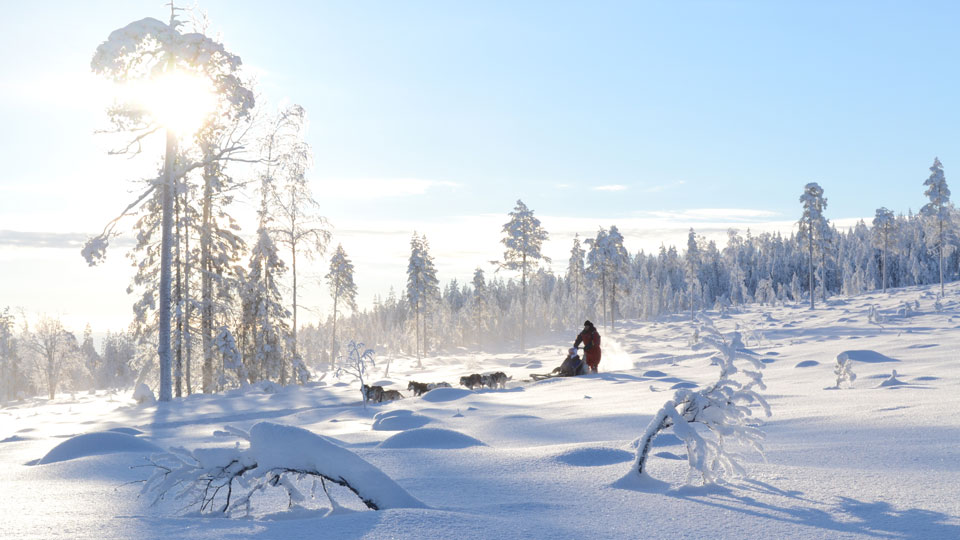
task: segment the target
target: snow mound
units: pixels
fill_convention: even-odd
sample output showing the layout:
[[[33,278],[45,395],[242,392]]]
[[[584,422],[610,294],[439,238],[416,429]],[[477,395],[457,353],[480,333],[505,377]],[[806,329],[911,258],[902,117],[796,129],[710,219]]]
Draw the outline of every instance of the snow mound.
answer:
[[[402,410],[397,410],[387,411],[376,414],[371,429],[377,431],[401,431],[411,429],[419,428],[431,422],[431,419],[425,416],[417,414],[410,410]]]
[[[795,365],[795,368],[804,368],[813,367],[819,365],[819,362],[814,360],[805,360],[807,361],[802,361]]]
[[[421,400],[435,403],[442,402],[454,401],[474,393],[470,390],[462,388],[435,388],[422,396]]]
[[[657,370],[651,370],[644,372],[642,376],[644,377],[657,378],[661,377],[665,377],[667,374],[661,371]]]
[[[29,437],[25,437],[17,435],[14,435],[1,440],[0,439],[0,443],[5,443],[31,440],[34,438]]]
[[[689,389],[696,388],[699,386],[695,383],[684,381],[676,383],[669,388],[674,389]]]
[[[557,460],[563,463],[570,465],[584,467],[601,466],[610,465],[628,462],[634,459],[634,453],[619,449],[600,447],[594,447],[592,448],[583,448],[572,450],[557,456]]]
[[[274,394],[280,392],[283,387],[274,381],[264,380],[250,384],[246,391],[251,393]]]
[[[316,471],[329,477],[345,479],[365,499],[375,504],[378,509],[399,508],[426,508],[424,504],[403,489],[379,469],[355,454],[335,444],[326,438],[301,428],[265,422],[261,422],[251,427],[249,452],[262,475],[276,469],[292,469],[308,471]]]
[[[674,460],[684,460],[688,459],[684,456],[682,456],[666,451],[657,452],[654,456],[665,459]]]
[[[850,360],[854,360],[865,363],[875,363],[898,362],[900,361],[872,350],[848,350],[840,354],[846,354]]]
[[[161,448],[145,440],[127,434],[114,432],[99,432],[79,435],[66,440],[56,446],[36,463],[45,464],[76,459],[87,456],[127,452],[163,452]]]
[[[459,449],[477,446],[486,446],[486,444],[474,438],[456,431],[437,428],[418,428],[398,433],[381,442],[377,447],[384,448],[415,448],[438,449]]]

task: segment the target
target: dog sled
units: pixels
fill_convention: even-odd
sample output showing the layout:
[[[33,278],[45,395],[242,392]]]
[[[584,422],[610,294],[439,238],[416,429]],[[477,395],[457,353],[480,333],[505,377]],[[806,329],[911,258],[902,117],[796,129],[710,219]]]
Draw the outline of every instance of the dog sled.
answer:
[[[561,365],[548,374],[531,374],[532,381],[539,381],[551,378],[560,377],[568,377],[586,374],[588,370],[586,363],[577,353],[577,349],[572,348],[568,351],[568,355]]]

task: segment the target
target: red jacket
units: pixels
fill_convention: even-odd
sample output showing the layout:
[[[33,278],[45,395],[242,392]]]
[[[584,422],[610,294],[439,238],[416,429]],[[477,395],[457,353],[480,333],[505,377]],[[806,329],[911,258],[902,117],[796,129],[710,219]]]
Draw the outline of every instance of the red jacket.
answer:
[[[582,342],[584,346],[585,356],[585,362],[595,370],[601,359],[601,338],[595,327],[583,330],[577,337],[573,347],[577,347]]]

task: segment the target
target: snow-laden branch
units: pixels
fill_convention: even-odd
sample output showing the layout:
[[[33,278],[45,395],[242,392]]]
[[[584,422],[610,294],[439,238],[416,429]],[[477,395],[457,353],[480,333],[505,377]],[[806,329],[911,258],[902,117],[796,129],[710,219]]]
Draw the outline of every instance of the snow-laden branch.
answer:
[[[295,479],[310,476],[320,481],[332,508],[339,508],[326,488],[326,481],[345,487],[355,494],[368,509],[379,510],[394,508],[426,508],[424,504],[408,493],[380,470],[358,456],[323,437],[301,428],[260,421],[247,433],[229,426],[214,434],[236,436],[249,442],[248,447],[186,449],[181,447],[171,448],[169,453],[152,456],[149,463],[155,471],[142,488],[141,494],[153,495],[155,503],[171,495],[174,499],[187,501],[187,507],[197,507],[201,513],[220,513],[229,515],[236,512],[251,513],[253,504],[252,497],[258,492],[280,487],[287,493],[290,507],[305,501],[307,497],[296,487]]]
[[[744,458],[739,449],[752,450],[762,455],[764,433],[752,420],[753,408],[759,406],[768,417],[770,410],[768,403],[754,388],[765,389],[762,379],[763,364],[744,348],[740,334],[736,332],[725,335],[719,332],[707,317],[701,317],[699,333],[702,341],[696,347],[709,347],[717,351],[712,359],[720,368],[720,377],[715,383],[701,390],[681,389],[658,411],[641,436],[634,443],[637,452],[632,468],[640,475],[644,475],[652,443],[661,432],[672,427],[675,435],[685,442],[691,474],[699,474],[704,483],[714,483],[732,476],[744,476],[746,472],[740,462]],[[696,424],[704,426],[706,430],[696,430]]]

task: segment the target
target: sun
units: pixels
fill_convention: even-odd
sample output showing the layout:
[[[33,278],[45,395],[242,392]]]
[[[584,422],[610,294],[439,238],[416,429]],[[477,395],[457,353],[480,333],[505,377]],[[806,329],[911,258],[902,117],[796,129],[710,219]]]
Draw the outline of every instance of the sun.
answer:
[[[208,116],[216,108],[216,96],[210,83],[206,78],[180,71],[172,71],[155,78],[142,80],[126,85],[127,100],[137,107],[145,111],[154,121],[181,136],[193,134],[198,131]]]

